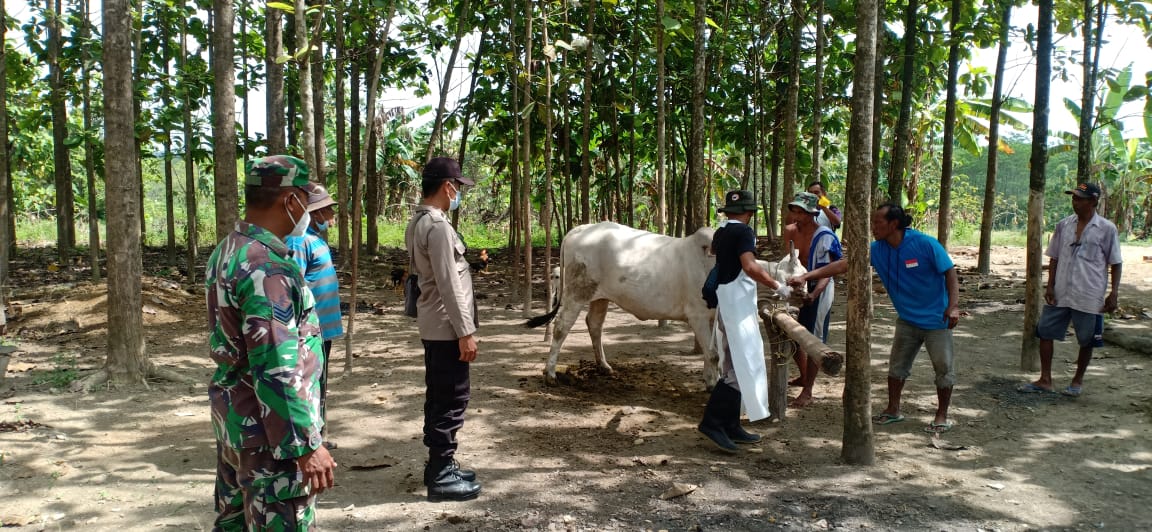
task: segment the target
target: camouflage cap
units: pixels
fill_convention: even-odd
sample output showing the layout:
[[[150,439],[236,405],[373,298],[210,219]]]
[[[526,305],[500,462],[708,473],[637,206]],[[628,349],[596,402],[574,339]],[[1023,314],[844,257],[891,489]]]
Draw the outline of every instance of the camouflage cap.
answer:
[[[815,215],[820,211],[818,203],[820,198],[816,195],[808,192],[802,192],[795,195],[794,201],[788,204],[788,208],[794,206],[804,210],[806,212]]]
[[[275,155],[254,159],[249,161],[245,169],[245,185],[269,187],[301,187],[309,184],[309,172],[306,162],[291,155]]]

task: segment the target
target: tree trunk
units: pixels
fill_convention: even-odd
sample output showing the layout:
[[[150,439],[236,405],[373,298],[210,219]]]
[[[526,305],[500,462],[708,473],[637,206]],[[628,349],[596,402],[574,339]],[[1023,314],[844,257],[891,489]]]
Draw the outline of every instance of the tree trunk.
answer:
[[[593,88],[593,50],[595,39],[595,22],[598,0],[589,0],[588,5],[588,25],[585,33],[588,39],[585,55],[583,92],[582,125],[582,139],[581,143],[582,151],[580,183],[579,189],[580,201],[580,224],[588,224],[591,219],[590,186],[591,160],[590,144],[591,128],[591,111]]]
[[[357,57],[350,62],[350,129],[349,148],[350,162],[350,189],[353,194],[348,200],[347,207],[350,211],[347,220],[350,224],[346,227],[341,227],[341,234],[346,232],[348,236],[342,240],[344,247],[342,253],[342,258],[346,267],[350,267],[351,253],[351,248],[360,245],[359,239],[352,241],[353,227],[360,222],[359,218],[353,219],[351,213],[361,212],[354,207],[355,203],[363,204],[363,197],[357,193],[365,186],[361,170],[361,140],[362,130],[360,100],[361,86],[361,75],[360,62]]]
[[[812,116],[812,181],[823,183],[821,170],[822,150],[823,76],[824,50],[824,0],[817,0],[815,21],[816,33],[814,77],[814,96]]]
[[[286,148],[285,127],[284,65],[276,61],[283,53],[283,39],[282,12],[275,8],[267,8],[266,13],[265,65],[266,73],[266,112],[268,155],[284,154]]]
[[[883,126],[884,96],[886,91],[885,74],[885,47],[886,37],[885,14],[885,1],[877,1],[876,6],[877,14],[874,71],[872,127],[872,152],[871,156],[872,170],[870,189],[874,203],[878,203],[881,196],[879,185],[882,171],[881,160],[881,151]]]
[[[162,121],[163,133],[163,166],[165,190],[165,210],[167,263],[172,266],[177,266],[175,223],[175,197],[172,161],[172,128],[170,119]],[[160,89],[162,105],[167,109],[173,109],[172,94],[173,84],[168,60],[165,59],[163,69],[163,76],[164,82]],[[162,43],[161,48],[163,58],[171,58],[171,40],[168,26],[161,25],[160,30]]]
[[[1039,318],[1042,290],[1042,242],[1044,219],[1044,190],[1046,182],[1047,145],[1051,75],[1053,0],[1039,0],[1039,11],[1037,27],[1036,62],[1036,84],[1030,164],[1026,264],[1025,306],[1020,365],[1022,371],[1036,371],[1038,363],[1038,341],[1034,334]]]
[[[214,158],[215,232],[217,241],[221,240],[233,230],[239,217],[239,194],[238,187],[235,118],[235,97],[234,36],[233,28],[234,10],[232,1],[218,1],[213,3],[214,22],[212,55],[213,87],[213,100],[212,121]]]
[[[141,278],[143,274],[138,202],[141,181],[136,172],[136,151],[133,115],[133,88],[131,55],[129,0],[104,0],[102,9],[105,149],[108,226],[108,354],[104,370],[113,382],[144,385],[151,365],[146,357],[143,322]]]
[[[473,104],[481,66],[486,50],[488,42],[488,36],[486,24],[488,19],[485,19],[485,24],[480,31],[479,41],[471,69],[470,85],[467,97],[467,102],[463,107],[463,112],[460,144],[458,148],[458,163],[463,167],[466,158],[472,113],[471,108]]]
[[[456,22],[455,36],[450,54],[444,69],[443,78],[440,87],[438,104],[425,155],[424,161],[430,160],[436,152],[437,145],[441,142],[442,131],[448,96],[450,92],[452,76],[463,39],[470,28],[470,0],[462,0],[458,3],[459,11]]]
[[[857,25],[849,137],[846,197],[854,200],[845,202],[844,239],[853,244],[853,252],[848,255],[846,333],[846,366],[843,398],[844,424],[841,459],[851,465],[871,465],[875,462],[874,440],[871,421],[870,398],[871,377],[870,358],[871,279],[869,248],[862,244],[870,241],[869,221],[871,208],[872,148],[873,106],[875,85],[876,37],[878,22],[877,0],[857,0],[855,7]]]
[[[369,256],[374,256],[378,249],[379,231],[378,214],[381,209],[381,193],[379,169],[377,164],[378,156],[377,152],[380,147],[378,133],[374,123],[369,123],[366,130],[370,132],[368,136],[366,155],[366,169],[365,178],[366,188],[365,197],[366,251]]]
[[[796,155],[799,132],[798,117],[798,100],[800,84],[800,59],[801,48],[800,44],[803,22],[802,7],[798,1],[792,1],[793,9],[789,41],[790,45],[790,51],[788,56],[789,66],[789,81],[785,107],[784,142],[784,151],[781,204],[786,204],[792,201],[794,194],[794,186],[797,178],[796,163]],[[780,226],[782,235],[788,221],[788,208],[781,208]]]
[[[337,209],[337,230],[339,242],[338,248],[341,259],[347,255],[348,234],[346,228],[348,224],[348,200],[350,195],[347,168],[347,136],[345,80],[345,50],[347,37],[344,31],[344,21],[346,14],[342,5],[334,18],[335,46],[335,55],[334,76],[335,84],[336,174],[338,204]]]
[[[546,310],[552,311],[553,291],[559,288],[554,286],[550,274],[553,254],[552,231],[554,200],[552,181],[552,171],[553,161],[552,156],[553,116],[551,87],[553,82],[551,67],[553,58],[545,56],[544,61],[545,77],[544,82],[545,94],[543,105],[545,119],[544,142],[542,157],[544,164],[544,176],[543,183],[545,200],[541,215],[541,224],[543,228],[545,245],[542,276],[545,280]],[[546,49],[551,45],[548,32],[548,3],[544,1],[541,5],[541,15],[542,45]],[[550,327],[547,332],[552,332]]]
[[[0,313],[4,308],[7,302],[8,280],[10,265],[10,253],[13,247],[11,239],[11,213],[9,206],[11,199],[10,193],[12,181],[9,171],[7,108],[7,59],[6,46],[0,44]],[[6,43],[7,15],[5,0],[0,0],[0,43]]]
[[[689,163],[685,201],[685,233],[692,233],[707,223],[708,190],[704,173],[704,147],[705,111],[707,83],[707,56],[706,45],[708,0],[694,0],[692,85],[690,106],[691,114],[688,155]]]
[[[352,218],[353,234],[350,257],[352,280],[350,288],[350,300],[353,311],[349,313],[348,330],[345,339],[345,364],[344,371],[346,375],[351,373],[354,355],[352,344],[354,335],[358,285],[357,286],[360,231],[361,208],[362,202],[358,200],[353,202],[353,214]],[[379,86],[381,65],[387,49],[387,41],[396,2],[390,2],[386,10],[384,27],[380,35],[380,42],[371,70],[368,84],[369,90],[367,97],[367,123],[369,127],[365,130],[364,147],[369,144],[367,136],[372,134],[372,125],[375,121],[375,108],[377,92]],[[366,171],[363,167],[369,154],[361,154],[360,161],[359,175],[365,175]],[[359,198],[363,196],[358,184],[353,190],[353,198]]]
[[[317,166],[315,140],[315,116],[313,112],[310,54],[307,50],[310,42],[308,31],[307,5],[306,0],[295,0],[295,37],[294,42],[297,49],[293,50],[293,54],[297,57],[297,85],[300,129],[297,134],[300,151],[314,179],[320,171]]]
[[[771,134],[770,164],[770,175],[769,194],[770,198],[769,219],[766,224],[770,228],[770,233],[774,241],[777,236],[784,225],[775,223],[781,217],[780,211],[781,203],[780,188],[781,146],[782,142],[779,134]],[[783,116],[783,102],[778,102],[774,109],[773,126],[774,132],[779,132]]]
[[[961,0],[952,0],[950,10],[950,43],[948,59],[948,73],[946,105],[943,139],[937,238],[941,245],[947,249],[951,223],[951,195],[953,172],[954,135],[957,109],[957,91],[960,42],[964,34],[959,28],[961,10],[963,5]]]
[[[184,151],[183,155],[185,176],[185,196],[186,250],[186,273],[189,283],[195,283],[197,270],[198,220],[196,195],[197,191],[196,182],[194,156],[194,147],[196,143],[193,126],[192,113],[192,102],[189,90],[185,90],[183,100],[183,129]],[[182,26],[180,55],[178,59],[178,69],[184,79],[185,88],[190,85],[186,66],[188,54],[187,46],[188,36],[188,24],[185,19]],[[110,256],[112,251],[110,246],[109,251]],[[108,232],[111,236],[111,227]]]
[[[531,229],[532,209],[531,205],[532,147],[531,125],[533,112],[523,113],[522,139],[523,145],[521,150],[523,168],[521,175],[521,206],[523,243],[523,317],[528,318],[532,316],[532,246]],[[533,30],[533,0],[525,0],[523,15],[525,19],[524,64],[525,77],[523,84],[523,104],[526,109],[532,106],[533,68],[532,62]]]
[[[657,196],[656,201],[657,209],[656,218],[657,232],[661,234],[667,234],[667,218],[666,169],[666,134],[665,67],[665,40],[666,34],[664,26],[665,10],[664,0],[656,0],[656,74],[657,78],[656,93],[656,188]]]
[[[91,138],[92,124],[90,73],[88,66],[88,57],[81,61],[82,107],[84,138],[84,149],[85,155],[84,162],[87,190],[87,207],[89,251],[89,260],[91,267],[91,277],[93,282],[99,282],[101,278],[101,269],[99,261],[100,241],[99,221],[98,217],[95,166],[95,148]],[[89,0],[83,0],[80,4],[81,10],[81,33],[85,41],[91,37],[89,10]],[[4,303],[0,297],[0,307]],[[0,38],[0,43],[5,42]]]
[[[144,79],[143,44],[143,27],[142,22],[145,17],[145,1],[135,2],[136,12],[131,25],[134,37],[132,58],[133,64],[132,76],[134,80]],[[145,239],[148,233],[144,208],[145,202],[145,186],[141,180],[139,202],[138,200],[140,230]],[[134,123],[141,124],[141,102],[138,96],[142,94],[134,84],[133,103],[133,111]],[[136,175],[143,180],[142,157],[137,157],[136,162]],[[138,133],[135,139],[135,149],[137,154],[142,153],[142,139]],[[212,20],[210,12],[208,19],[210,33]]]
[[[249,51],[247,26],[249,10],[249,6],[241,1],[239,10],[240,40],[241,46],[240,57],[240,84],[243,90],[241,127],[244,135],[238,139],[239,143],[240,155],[244,163],[242,167],[246,168],[249,157],[249,145],[248,141],[250,132],[250,94],[252,89],[249,84]]]
[[[1083,40],[1083,58],[1082,63],[1083,73],[1081,105],[1079,119],[1079,131],[1077,147],[1077,162],[1076,179],[1078,183],[1091,181],[1092,150],[1094,125],[1093,120],[1096,91],[1092,68],[1093,62],[1092,56],[1093,48],[1092,41],[1093,33],[1092,29],[1095,2],[1091,0],[1083,0],[1083,22],[1082,26]]]
[[[917,18],[918,0],[908,0],[905,13],[904,26],[904,53],[902,58],[901,95],[899,115],[896,127],[896,137],[892,151],[893,155],[889,169],[888,196],[891,201],[901,203],[901,195],[904,188],[904,177],[907,170],[907,160],[911,142],[911,121],[912,99],[916,89],[915,65],[916,61],[916,42],[918,38]]]
[[[48,62],[49,72],[50,106],[52,118],[53,157],[57,226],[57,247],[60,264],[65,264],[70,260],[75,242],[74,200],[72,194],[72,180],[69,148],[65,145],[68,134],[67,125],[68,121],[63,82],[63,70],[60,65],[61,31],[61,0],[46,0],[45,15],[48,28]]]
[[[998,167],[1000,110],[1003,102],[1003,81],[1008,49],[1011,44],[1009,38],[1012,4],[1005,1],[999,33],[999,44],[989,122],[989,142],[985,189],[983,202],[978,259],[978,271],[982,276],[990,273],[990,251],[994,217],[995,190]]]
[[[314,39],[315,49],[309,54],[310,58],[313,129],[314,165],[312,179],[321,185],[328,186],[326,168],[327,164],[326,149],[324,95],[325,69],[326,62],[323,43],[318,39]],[[318,35],[322,32],[323,20],[322,15],[318,13],[312,30],[314,35]]]

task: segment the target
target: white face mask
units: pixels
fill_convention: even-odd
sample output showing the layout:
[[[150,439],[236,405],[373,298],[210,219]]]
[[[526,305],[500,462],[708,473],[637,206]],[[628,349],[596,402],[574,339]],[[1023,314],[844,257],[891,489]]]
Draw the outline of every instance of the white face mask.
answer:
[[[460,205],[462,200],[460,192],[453,185],[449,184],[449,185],[455,193],[455,197],[450,198],[450,202],[449,211],[453,211],[458,209]]]
[[[302,203],[297,196],[293,195],[292,196],[301,207],[303,214],[299,220],[294,219],[286,204],[285,206],[286,212],[295,225],[288,236],[299,237],[304,235],[311,222],[311,217]]]

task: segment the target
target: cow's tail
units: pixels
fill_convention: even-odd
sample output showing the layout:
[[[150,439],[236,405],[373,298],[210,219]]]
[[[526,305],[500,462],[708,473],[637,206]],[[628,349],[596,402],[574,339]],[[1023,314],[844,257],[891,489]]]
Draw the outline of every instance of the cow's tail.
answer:
[[[559,309],[559,301],[549,313],[531,318],[525,322],[525,327],[530,328],[537,328],[551,322],[557,314]]]
[[[560,263],[560,274],[558,284],[553,287],[554,293],[552,309],[546,314],[534,317],[527,320],[524,324],[526,328],[537,328],[546,325],[551,322],[557,315],[561,305],[561,298],[564,275],[564,258],[563,253],[564,245],[562,240],[559,253]],[[551,276],[551,270],[547,274]]]

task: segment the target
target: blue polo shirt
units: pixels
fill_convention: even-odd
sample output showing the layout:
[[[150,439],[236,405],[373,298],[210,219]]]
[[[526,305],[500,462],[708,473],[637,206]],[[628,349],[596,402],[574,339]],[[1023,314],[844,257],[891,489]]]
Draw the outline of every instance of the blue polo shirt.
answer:
[[[900,246],[894,248],[886,241],[874,241],[871,245],[871,264],[881,279],[900,318],[921,329],[928,330],[946,329],[948,324],[944,314],[949,302],[944,273],[955,266],[947,253],[937,240],[913,229],[906,229]]]

